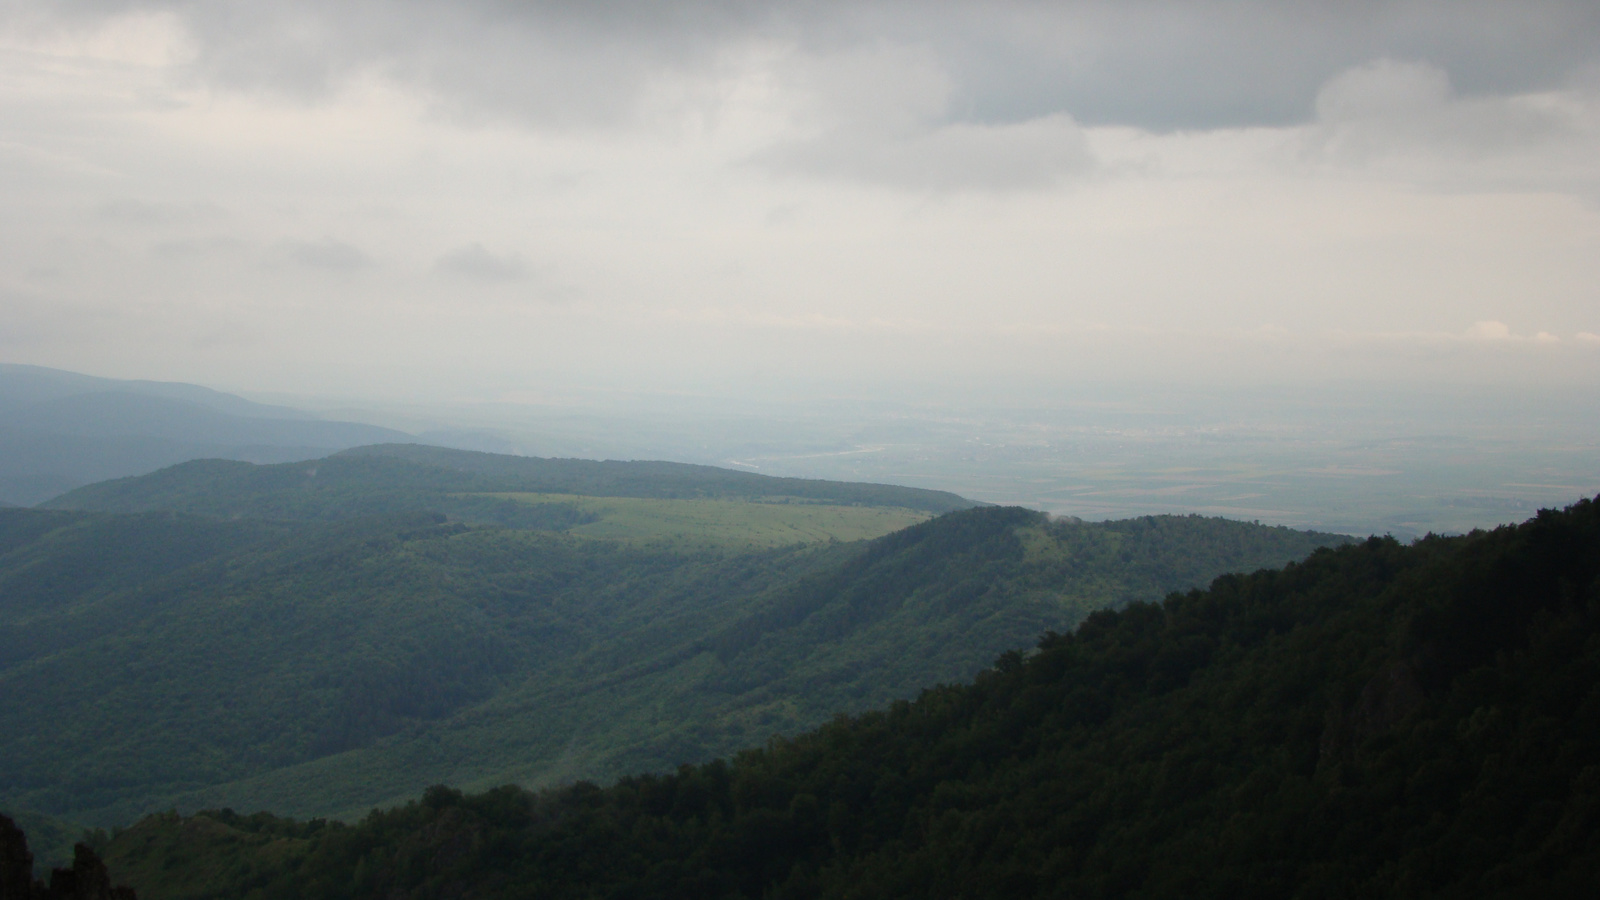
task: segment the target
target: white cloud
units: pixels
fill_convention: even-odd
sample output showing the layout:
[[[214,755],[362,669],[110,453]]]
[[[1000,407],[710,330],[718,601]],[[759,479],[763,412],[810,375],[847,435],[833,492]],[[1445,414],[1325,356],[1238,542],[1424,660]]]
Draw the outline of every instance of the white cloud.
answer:
[[[1504,321],[1486,320],[1477,322],[1463,331],[1453,332],[1438,331],[1374,332],[1340,331],[1341,339],[1347,341],[1379,342],[1391,344],[1399,343],[1421,345],[1490,348],[1523,348],[1546,347],[1562,344],[1560,337],[1547,331],[1538,331],[1531,335],[1515,333]]]
[[[170,66],[190,62],[198,51],[183,15],[173,10],[139,9],[137,4],[113,4],[96,10],[96,4],[77,5],[70,3],[32,4],[13,0],[0,8],[0,48],[15,48],[64,60],[142,67]]]
[[[1465,335],[1468,339],[1486,341],[1500,341],[1509,340],[1513,338],[1510,328],[1504,323],[1497,321],[1479,321],[1466,330]]]

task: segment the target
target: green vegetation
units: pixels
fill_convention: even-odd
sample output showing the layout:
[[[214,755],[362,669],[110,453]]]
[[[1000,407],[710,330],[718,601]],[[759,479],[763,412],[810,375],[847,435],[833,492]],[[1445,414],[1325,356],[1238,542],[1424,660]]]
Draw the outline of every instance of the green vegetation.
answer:
[[[137,900],[135,892],[123,886],[113,886],[105,865],[91,846],[79,842],[70,849],[67,859],[59,865],[52,865],[52,860],[37,858],[34,852],[44,828],[32,827],[35,847],[31,847],[25,829],[6,815],[0,813],[0,900]],[[37,818],[24,819],[23,826],[37,825]],[[34,878],[36,863],[42,867],[41,878]]]
[[[36,869],[47,872],[52,868],[71,866],[74,845],[86,838],[86,830],[80,825],[29,811],[0,810],[0,818],[9,818],[26,834]],[[106,839],[104,832],[100,832],[99,837]]]
[[[1157,598],[1231,570],[1281,564],[1338,538],[1214,519],[1164,518],[1093,524],[1054,522],[1023,509],[979,508],[952,513],[865,543],[816,543],[779,547],[607,540],[556,531],[470,525],[424,509],[355,513],[382,483],[439,487],[439,472],[389,457],[352,457],[367,474],[322,493],[294,486],[310,476],[292,467],[193,464],[116,486],[116,492],[206,509],[212,517],[175,512],[0,510],[0,803],[110,828],[156,809],[230,806],[304,816],[358,816],[375,805],[397,802],[438,781],[474,788],[513,781],[532,786],[669,768],[814,727],[838,712],[859,711],[912,695],[926,685],[969,678],[1000,652],[1029,645],[1044,630],[1069,628],[1095,609]],[[832,515],[833,506],[694,500],[689,508]],[[295,508],[322,510],[295,521],[278,514]],[[223,491],[243,479],[260,489],[248,494]],[[563,506],[489,497],[513,506]],[[291,485],[276,493],[261,484],[273,478]]]
[[[913,510],[870,506],[843,506],[781,500],[678,499],[591,497],[563,494],[506,493],[469,496],[511,500],[535,509],[554,508],[573,510],[573,523],[563,529],[574,535],[635,542],[691,544],[705,543],[728,546],[777,547],[831,540],[846,541],[872,539],[928,519],[930,514]]]
[[[195,460],[147,475],[94,484],[65,494],[45,505],[51,508],[126,512],[172,510],[225,518],[329,519],[434,509],[467,520],[521,527],[563,527],[580,522],[563,520],[560,513],[548,523],[528,512],[544,506],[467,495],[518,493],[671,499],[704,499],[807,502],[841,506],[885,507],[936,514],[978,505],[947,492],[893,486],[772,477],[711,467],[663,462],[630,462],[532,458],[396,444],[354,448],[321,460],[260,466],[224,460]]]
[[[151,817],[114,838],[106,855],[111,871],[147,898],[564,897],[1477,897],[1590,896],[1600,879],[1600,503],[1587,501],[1515,527],[1406,545],[1380,538],[1317,553],[1282,570],[1218,577],[1210,587],[1091,615],[1072,635],[1047,634],[1035,654],[1008,652],[969,686],[948,686],[712,763],[623,779],[607,789],[586,782],[533,794],[510,786],[468,796],[444,787],[353,825],[219,812]],[[1066,535],[1018,510],[971,510],[893,534],[812,583],[863,587],[797,621],[824,632],[883,613],[874,586],[946,560],[929,584],[995,583],[998,561],[1076,559],[1075,539],[1115,558],[1158,536],[1149,532],[1096,541],[1085,532]],[[727,646],[751,646],[805,610],[799,599],[770,606],[765,620],[726,632]],[[1025,566],[1008,577],[1020,597],[1032,586]],[[1066,570],[1039,569],[1040,585],[1059,585]],[[936,602],[952,602],[964,589],[952,585]]]

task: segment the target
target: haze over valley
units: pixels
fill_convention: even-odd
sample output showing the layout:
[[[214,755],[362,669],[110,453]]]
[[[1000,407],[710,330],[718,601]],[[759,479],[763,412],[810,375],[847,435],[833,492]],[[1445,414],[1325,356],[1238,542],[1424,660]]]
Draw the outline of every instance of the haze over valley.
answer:
[[[1240,388],[1227,391],[1160,386],[1084,388],[1053,400],[1018,392],[988,404],[959,395],[941,399],[784,398],[758,403],[732,396],[577,391],[538,402],[386,403],[372,399],[260,394],[271,404],[189,385],[90,378],[57,370],[0,365],[0,501],[29,506],[93,481],[147,472],[188,458],[219,457],[267,463],[312,458],[367,443],[402,442],[544,457],[676,460],[770,475],[886,483],[949,490],[982,502],[1017,505],[1088,520],[1192,512],[1357,535],[1452,533],[1517,521],[1539,508],[1600,491],[1600,419],[1571,413],[1600,405],[1600,392],[1578,387],[1534,392],[1518,388],[1403,390]]]

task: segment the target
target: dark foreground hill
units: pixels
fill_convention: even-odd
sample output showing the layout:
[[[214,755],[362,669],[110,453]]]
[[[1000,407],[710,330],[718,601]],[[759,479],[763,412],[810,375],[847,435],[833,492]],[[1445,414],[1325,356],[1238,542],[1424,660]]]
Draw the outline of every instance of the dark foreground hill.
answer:
[[[1590,897],[1600,880],[1600,505],[1587,501],[1518,526],[1404,546],[1382,538],[1319,553],[1281,570],[1221,577],[1207,589],[1094,614],[1071,635],[1047,635],[1035,654],[1007,653],[972,685],[943,688],[721,761],[658,774],[532,793],[509,787],[466,796],[444,787],[352,826],[219,812],[151,817],[109,842],[110,869],[149,898],[834,897]]]
[[[308,816],[353,815],[415,795],[432,782],[481,787],[513,781],[532,786],[669,768],[817,726],[836,712],[870,709],[940,682],[968,679],[1002,651],[1030,645],[1044,630],[1070,628],[1089,613],[1204,583],[1224,571],[1281,564],[1341,538],[1216,519],[1168,517],[1104,523],[1053,522],[1028,510],[989,507],[951,513],[870,542],[817,542],[780,547],[605,540],[554,531],[465,525],[426,510],[306,521],[206,517],[162,511],[116,514],[53,510],[0,509],[0,808],[32,810],[91,825],[122,825],[153,809],[229,806]]]
[[[10,817],[0,814],[0,900],[137,900],[136,893],[123,886],[113,886],[104,864],[92,848],[80,843],[75,846],[71,861],[61,866],[44,866],[39,879],[34,877],[38,860],[29,844],[27,835]]]

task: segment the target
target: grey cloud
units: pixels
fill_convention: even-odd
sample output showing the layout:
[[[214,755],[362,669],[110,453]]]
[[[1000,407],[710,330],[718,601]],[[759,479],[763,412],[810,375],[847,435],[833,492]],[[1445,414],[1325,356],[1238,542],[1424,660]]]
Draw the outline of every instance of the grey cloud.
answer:
[[[277,249],[283,258],[305,267],[330,271],[347,272],[365,268],[371,261],[365,253],[353,245],[331,238],[324,238],[317,241],[287,241],[280,244]]]
[[[927,49],[952,80],[951,120],[1006,124],[1063,112],[1086,124],[1128,124],[1161,130],[1308,121],[1321,86],[1340,71],[1378,57],[1425,61],[1447,72],[1465,97],[1514,93],[1557,86],[1600,59],[1600,5],[1586,0],[1533,0],[1515,5],[1489,0],[1345,0],[1341,2],[1238,2],[1234,0],[1146,0],[1139,2],[908,3],[758,2],[609,3],[383,0],[356,3],[131,1],[59,3],[80,19],[140,7],[170,9],[184,17],[200,41],[195,76],[230,85],[315,98],[357,72],[380,71],[423,90],[444,113],[470,118],[510,116],[548,125],[594,125],[627,121],[643,91],[664,71],[713,71],[726,48],[753,40],[774,41],[827,57],[845,48],[886,43]]]
[[[492,253],[480,243],[475,242],[457,249],[441,257],[436,264],[437,270],[454,276],[482,282],[505,282],[523,279],[527,274],[526,266],[518,254],[499,255]]]
[[[1389,60],[1378,60],[1344,72],[1332,79],[1319,91],[1316,107],[1319,117],[1325,120],[1348,120],[1378,117],[1404,116],[1448,102],[1453,92],[1448,74],[1433,66]]]
[[[642,89],[660,70],[708,65],[721,41],[739,33],[746,20],[740,4],[662,4],[646,2],[607,4],[472,2],[445,4],[408,0],[332,4],[308,2],[240,3],[151,2],[147,5],[178,11],[198,39],[198,55],[191,69],[192,77],[236,89],[269,91],[315,102],[357,75],[375,71],[422,91],[440,114],[468,120],[507,117],[558,126],[615,124],[629,117]]]
[[[1046,186],[1065,176],[1090,170],[1094,163],[1078,127],[1064,116],[1052,116],[1012,125],[988,125],[955,123],[916,134],[898,136],[856,132],[838,132],[819,139],[782,147],[758,157],[757,162],[780,169],[914,189],[951,190],[973,189],[1002,191]]]
[[[172,260],[187,259],[200,259],[228,255],[234,255],[246,249],[247,245],[239,239],[225,236],[181,239],[157,242],[151,246],[151,253],[160,258]]]
[[[185,225],[203,221],[215,221],[226,217],[225,211],[219,206],[209,203],[181,203],[132,199],[119,199],[102,203],[96,211],[99,218],[119,225],[138,226],[160,226]]]
[[[810,99],[810,136],[786,141],[754,155],[751,162],[783,172],[795,172],[921,190],[1009,190],[1035,188],[1050,184],[1064,175],[1089,169],[1093,163],[1081,131],[1068,115],[1054,114],[1015,123],[954,122],[949,115],[953,85],[929,54],[890,47],[849,49],[831,56],[796,61],[780,71],[781,80],[794,94]]]
[[[1117,4],[1081,3],[1032,8],[1032,13],[986,24],[980,11],[968,13],[969,27],[952,33],[931,32],[962,88],[962,97],[975,119],[1009,120],[1060,108],[1085,124],[1128,124],[1158,129],[1294,123],[1310,118],[1318,92],[1328,79],[1354,65],[1382,57],[1423,60],[1447,70],[1459,90],[1470,95],[1515,93],[1563,84],[1573,72],[1600,58],[1600,6],[1571,0],[1540,0],[1515,6],[1483,0],[1459,2],[1356,2],[1333,3],[1138,2]]]

